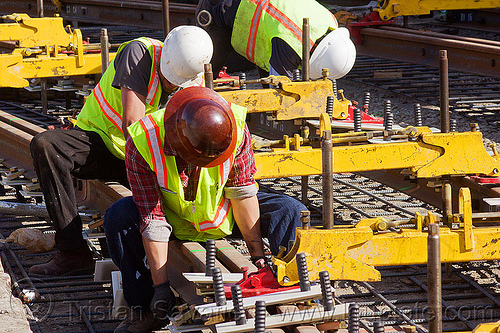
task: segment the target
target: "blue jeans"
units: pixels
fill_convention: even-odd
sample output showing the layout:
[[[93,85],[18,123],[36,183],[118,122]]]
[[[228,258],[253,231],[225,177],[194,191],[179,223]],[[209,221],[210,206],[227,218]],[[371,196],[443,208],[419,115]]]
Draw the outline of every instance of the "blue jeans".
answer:
[[[153,283],[150,271],[147,265],[145,252],[139,227],[139,214],[132,197],[126,197],[113,204],[106,212],[104,218],[104,227],[110,255],[114,262],[121,271],[123,285],[124,297],[129,306],[148,308],[154,293]],[[308,209],[302,203],[286,195],[258,191],[257,195],[260,209],[260,221],[263,236],[269,239],[270,247],[273,254],[277,254],[280,245],[288,248],[289,241],[293,241],[295,237],[295,229],[301,225],[300,218],[300,211]]]

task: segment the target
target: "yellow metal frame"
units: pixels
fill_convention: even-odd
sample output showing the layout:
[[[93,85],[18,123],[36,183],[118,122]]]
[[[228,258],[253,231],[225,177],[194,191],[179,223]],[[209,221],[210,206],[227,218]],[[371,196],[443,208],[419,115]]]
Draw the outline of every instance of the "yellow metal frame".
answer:
[[[469,132],[433,133],[426,127],[409,127],[405,132],[410,134],[414,141],[390,141],[386,143],[364,144],[333,147],[333,172],[336,173],[394,169],[406,169],[407,173],[420,178],[431,178],[449,175],[481,174],[498,177],[500,168],[500,155],[496,154],[490,156],[484,148],[481,132]],[[316,175],[322,173],[322,149],[301,145],[303,138],[295,138],[290,146],[290,141],[287,137],[285,148],[276,148],[269,152],[262,152],[254,153],[257,167],[256,179],[273,178],[304,175]],[[347,133],[331,135],[334,143],[348,142],[352,139],[367,140],[370,136],[370,132]]]
[[[246,107],[249,113],[262,112],[273,112],[276,120],[287,120],[301,118],[319,118],[321,114],[326,111],[326,102],[328,96],[334,96],[332,82],[327,79],[322,79],[315,81],[307,81],[293,82],[289,78],[282,76],[271,76],[270,79],[275,88],[222,91],[218,92],[229,102]],[[347,118],[349,109],[351,102],[344,97],[342,91],[339,91],[339,98],[334,98],[332,117],[338,119],[343,119]]]
[[[295,257],[299,253],[305,253],[310,280],[318,280],[320,271],[328,271],[332,280],[380,281],[380,273],[373,267],[382,266],[424,264],[427,262],[427,243],[428,233],[422,229],[429,224],[436,222],[436,217],[430,212],[425,218],[417,213],[413,219],[414,227],[402,229],[397,232],[378,232],[377,226],[382,222],[388,223],[382,218],[369,219],[361,220],[355,227],[347,226],[337,226],[333,229],[311,228],[306,229],[298,228],[294,245],[288,254],[282,259],[274,258],[279,284],[287,286],[299,283]],[[500,237],[500,227],[489,227],[473,226],[471,214],[471,196],[468,188],[462,188],[459,195],[460,199],[460,219],[464,221],[459,229],[451,229],[445,226],[439,228],[441,254],[441,262],[445,263],[458,262],[465,262],[477,260],[500,260],[500,252],[497,242]]]
[[[425,15],[430,13],[430,11],[437,10],[458,10],[479,9],[496,8],[500,7],[500,1],[496,0],[476,0],[472,1],[468,0],[444,0],[440,1],[430,0],[378,0],[378,7],[374,9],[379,12],[380,17],[384,20],[389,20],[398,16],[419,15]]]
[[[14,42],[16,48],[9,54],[0,54],[0,70],[2,74],[0,78],[0,87],[12,87],[17,88],[29,86],[27,79],[36,78],[97,74],[101,73],[101,55],[94,53],[86,53],[80,29],[68,29],[68,33],[63,25],[62,17],[32,18],[25,14],[13,14],[2,17],[15,22],[0,24],[0,41],[7,41]],[[114,59],[115,53],[110,53],[110,60]]]

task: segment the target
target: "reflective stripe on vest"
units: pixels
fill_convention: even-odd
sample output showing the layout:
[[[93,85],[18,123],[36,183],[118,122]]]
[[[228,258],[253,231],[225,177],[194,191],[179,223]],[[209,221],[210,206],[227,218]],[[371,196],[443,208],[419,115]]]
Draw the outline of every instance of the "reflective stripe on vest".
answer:
[[[168,176],[166,170],[166,165],[165,156],[163,152],[159,130],[159,129],[156,123],[150,115],[149,115],[139,120],[141,126],[145,132],[150,152],[152,152],[153,170],[157,176],[158,183],[162,189],[168,189]]]
[[[270,5],[270,0],[249,0],[257,6],[253,16],[248,39],[246,52],[247,56],[250,61],[254,62],[257,32],[259,27],[262,11],[265,11],[279,22],[286,28],[302,43],[302,29],[298,26],[288,17],[281,11],[271,4]],[[311,38],[309,41],[311,48],[314,44],[314,41]]]
[[[105,98],[102,91],[100,83],[99,82],[97,86],[94,90],[94,95],[101,109],[108,120],[112,123],[123,133],[122,124],[122,116],[115,110],[114,110]]]
[[[230,200],[226,199],[223,195],[221,202],[218,207],[216,212],[214,220],[212,221],[207,220],[200,223],[199,224],[200,231],[205,231],[218,228],[226,218],[229,211],[230,205]],[[192,223],[195,227],[195,224],[191,222],[191,225]]]
[[[153,71],[151,72],[151,76],[149,81],[150,83],[148,88],[148,92],[146,98],[146,102],[151,106],[155,98],[157,92],[159,81],[160,83],[159,75],[157,70],[159,61],[160,61],[160,57],[162,49],[162,46],[157,40],[150,38],[145,37],[150,41],[153,46],[154,50],[154,59],[152,59],[153,63]]]

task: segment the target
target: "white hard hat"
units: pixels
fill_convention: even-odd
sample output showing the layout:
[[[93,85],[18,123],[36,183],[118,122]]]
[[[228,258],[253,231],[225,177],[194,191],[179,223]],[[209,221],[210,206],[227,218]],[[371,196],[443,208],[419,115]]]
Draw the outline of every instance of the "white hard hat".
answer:
[[[322,77],[322,68],[328,68],[329,72],[328,78],[332,79],[337,79],[342,77],[348,73],[352,68],[354,64],[356,56],[356,49],[349,37],[349,33],[348,29],[342,27],[334,30],[327,34],[314,50],[310,59],[310,78],[315,79]]]
[[[178,26],[170,31],[165,39],[161,54],[160,65],[160,70],[163,76],[171,83],[179,87],[199,86],[202,84],[204,68],[204,64],[209,63],[212,57],[213,51],[213,46],[211,38],[206,31],[201,28],[194,26]]]

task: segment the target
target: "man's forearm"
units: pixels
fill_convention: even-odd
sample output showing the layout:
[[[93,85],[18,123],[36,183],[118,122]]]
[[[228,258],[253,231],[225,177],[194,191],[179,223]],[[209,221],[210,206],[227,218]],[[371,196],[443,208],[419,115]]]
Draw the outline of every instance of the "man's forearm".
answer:
[[[264,256],[264,250],[260,222],[260,214],[257,196],[253,196],[245,199],[231,199],[231,203],[232,205],[234,218],[243,236],[252,257]]]
[[[152,278],[155,285],[168,281],[167,272],[168,242],[153,241],[143,237],[143,244],[145,249],[148,266],[150,267]]]
[[[145,113],[145,97],[141,95],[130,89],[121,87],[121,93],[123,110],[122,121],[122,128],[124,135],[125,139],[128,139],[128,134],[127,127],[136,121],[144,117]]]

